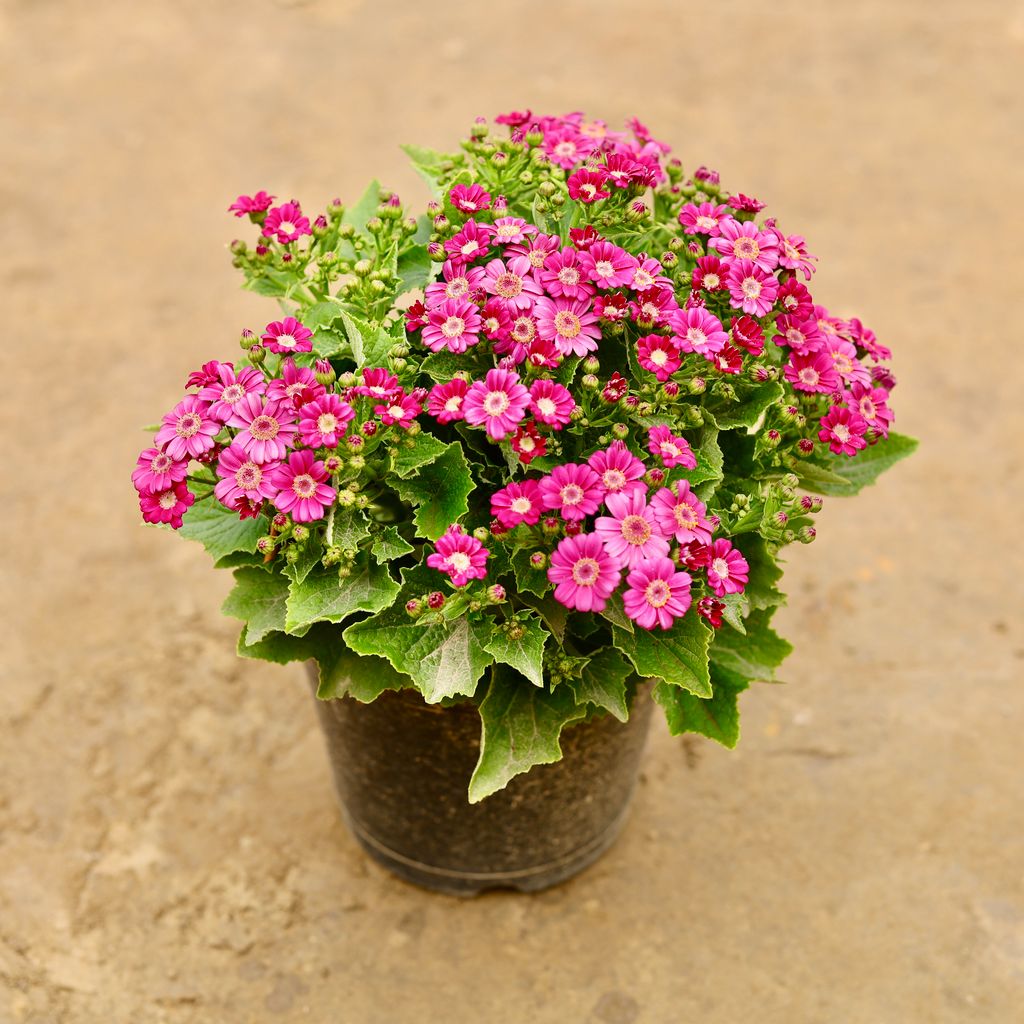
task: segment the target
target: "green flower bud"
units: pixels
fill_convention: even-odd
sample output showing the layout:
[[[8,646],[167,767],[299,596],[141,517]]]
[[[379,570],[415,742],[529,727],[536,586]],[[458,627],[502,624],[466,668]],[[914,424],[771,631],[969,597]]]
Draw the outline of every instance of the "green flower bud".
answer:
[[[690,379],[687,385],[687,389],[691,395],[699,395],[705,393],[707,386],[707,381],[703,377],[697,376]]]
[[[614,423],[611,429],[614,437],[621,440],[626,438],[629,433],[629,428],[627,424],[623,423]]]
[[[581,380],[581,386],[587,390],[596,391],[600,386],[600,382],[597,376],[592,373],[586,373]]]
[[[479,527],[474,529],[472,534],[475,539],[484,544],[489,538],[490,534],[488,529],[484,527]]]
[[[309,530],[305,525],[297,524],[293,527],[292,534],[294,540],[301,543],[307,540],[309,536]]]
[[[596,356],[590,354],[583,360],[583,368],[585,373],[592,374],[596,374],[600,369],[600,363]]]
[[[364,259],[358,261],[353,268],[353,272],[356,276],[361,278],[366,277],[373,271],[373,265],[371,261]]]

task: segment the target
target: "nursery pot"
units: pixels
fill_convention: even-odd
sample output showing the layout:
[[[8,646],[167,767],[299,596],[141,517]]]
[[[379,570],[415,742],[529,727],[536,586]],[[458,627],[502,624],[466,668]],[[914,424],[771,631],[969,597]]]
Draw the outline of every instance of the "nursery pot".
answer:
[[[515,777],[506,788],[476,804],[468,803],[467,788],[479,754],[481,721],[473,701],[443,706],[426,704],[415,689],[389,690],[366,705],[347,697],[316,701],[341,808],[352,834],[373,858],[406,881],[454,895],[471,896],[495,887],[534,892],[561,883],[594,862],[608,849],[621,829],[636,782],[651,712],[649,687],[639,685],[626,724],[605,713],[566,727],[561,736],[563,759]]]

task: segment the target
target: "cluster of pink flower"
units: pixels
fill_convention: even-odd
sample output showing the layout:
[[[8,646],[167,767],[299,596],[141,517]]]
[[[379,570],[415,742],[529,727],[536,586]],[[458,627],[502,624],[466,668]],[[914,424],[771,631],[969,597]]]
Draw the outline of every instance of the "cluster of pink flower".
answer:
[[[703,571],[712,594],[698,601],[698,612],[714,626],[721,626],[722,596],[743,592],[748,579],[748,563],[727,538],[711,539],[717,522],[683,479],[648,494],[647,480],[665,480],[664,470],[651,470],[618,439],[582,464],[565,463],[541,478],[512,482],[491,496],[492,534],[498,536],[522,526],[564,535],[550,559],[548,573],[557,601],[578,611],[601,612],[626,573],[626,587],[623,597],[626,614],[644,628],[668,628],[690,609],[692,577],[681,568]],[[448,574],[456,587],[485,577],[489,550],[456,524],[440,539],[426,563]],[[649,430],[651,454],[660,456],[666,469],[679,465],[692,469],[697,464],[685,439],[665,436],[664,427]],[[583,532],[586,519],[595,515],[592,532]],[[548,561],[542,552],[533,564],[542,567]],[[671,455],[665,456],[665,444],[671,445]],[[672,558],[672,540],[679,544]],[[603,504],[608,515],[598,515]]]

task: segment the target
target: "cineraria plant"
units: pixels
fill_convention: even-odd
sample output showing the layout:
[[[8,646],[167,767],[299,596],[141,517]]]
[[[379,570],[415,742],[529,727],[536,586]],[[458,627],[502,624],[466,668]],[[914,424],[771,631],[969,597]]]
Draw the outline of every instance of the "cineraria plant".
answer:
[[[240,197],[229,209],[258,228],[257,238],[230,247],[249,289],[277,299],[283,312],[260,332],[242,331],[240,357],[207,363],[188,377],[184,399],[167,415],[133,474],[144,519],[198,540],[236,579],[223,611],[244,621],[239,654],[279,662],[316,659],[320,697],[371,700],[387,689],[415,687],[428,703],[473,699],[482,719],[482,747],[469,798],[478,801],[533,765],[558,759],[561,729],[594,713],[626,719],[637,683],[649,679],[673,733],[696,731],[732,747],[738,738],[737,695],[754,680],[769,680],[791,648],[770,625],[781,602],[779,550],[813,538],[822,495],[852,495],[915,446],[891,430],[889,352],[859,320],[834,317],[808,290],[816,264],[802,236],[785,232],[753,197],[725,191],[716,172],[700,167],[690,173],[635,119],[624,133],[582,116],[538,117],[523,111],[476,123],[457,154],[405,147],[435,195],[422,216],[409,216],[398,196],[374,183],[351,209],[336,200],[311,221],[296,200],[277,204],[266,192]]]

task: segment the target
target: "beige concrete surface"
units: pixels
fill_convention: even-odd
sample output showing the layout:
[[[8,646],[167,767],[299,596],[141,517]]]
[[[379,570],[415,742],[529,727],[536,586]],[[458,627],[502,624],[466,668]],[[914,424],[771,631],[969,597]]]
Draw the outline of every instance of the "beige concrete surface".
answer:
[[[681,3],[558,2],[460,3],[7,0],[0,5],[0,209],[3,387],[3,672],[0,702],[0,1022],[138,1024],[281,1022],[557,1024],[896,1024],[1024,1021],[1024,644],[1021,578],[1024,117],[1024,7],[1019,2]],[[922,437],[920,453],[855,502],[828,501],[815,545],[792,552],[782,629],[798,645],[781,685],[746,693],[740,749],[673,740],[658,725],[628,833],[600,864],[573,883],[533,899],[501,894],[462,904],[405,887],[365,860],[338,820],[311,705],[298,671],[235,660],[235,625],[217,614],[230,578],[212,572],[201,548],[138,526],[128,474],[146,437],[136,430],[174,403],[190,368],[233,351],[239,328],[264,324],[269,302],[241,292],[224,246],[238,229],[224,209],[238,192],[264,188],[314,207],[336,194],[352,199],[375,174],[410,197],[426,197],[396,144],[452,145],[476,114],[523,106],[551,112],[582,108],[616,122],[636,112],[692,167],[706,161],[734,188],[757,195],[822,258],[814,293],[841,314],[857,314],[896,350],[898,428]]]

